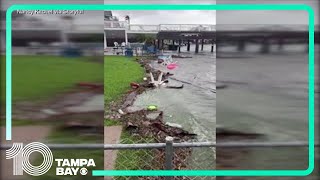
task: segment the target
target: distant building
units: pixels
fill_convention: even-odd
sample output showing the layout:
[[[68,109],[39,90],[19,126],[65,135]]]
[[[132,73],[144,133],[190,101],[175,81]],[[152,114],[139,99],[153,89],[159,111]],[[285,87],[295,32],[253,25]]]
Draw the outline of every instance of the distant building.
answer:
[[[112,16],[112,11],[104,11],[104,20],[111,20]]]
[[[104,20],[107,21],[119,21],[119,19],[117,17],[113,16],[112,11],[104,11]]]
[[[114,44],[114,42],[120,42],[120,43],[125,41],[127,44],[127,38],[123,38],[126,37],[125,29],[127,28],[128,23],[125,21],[119,21],[119,18],[113,15],[112,12],[113,11],[104,11],[104,47],[106,48],[109,46],[113,46]],[[107,41],[108,38],[108,43]]]

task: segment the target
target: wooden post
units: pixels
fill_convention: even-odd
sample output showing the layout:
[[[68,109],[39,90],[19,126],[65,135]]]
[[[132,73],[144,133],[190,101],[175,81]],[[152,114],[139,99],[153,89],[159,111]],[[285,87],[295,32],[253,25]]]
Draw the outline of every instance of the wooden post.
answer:
[[[178,53],[182,52],[181,51],[181,40],[179,40],[179,42]]]
[[[244,40],[240,40],[238,43],[238,48],[237,48],[239,52],[241,52],[245,51],[245,41]]]
[[[161,49],[164,49],[164,39],[162,39],[161,42]]]
[[[261,43],[261,47],[260,52],[262,54],[266,54],[270,53],[270,42],[268,38],[269,37],[264,37],[264,38]]]
[[[212,40],[211,51],[212,54],[214,51],[214,40]]]
[[[198,53],[199,51],[199,39],[196,39],[196,42],[195,53]]]
[[[190,40],[188,40],[187,49],[188,53],[190,50]]]
[[[204,39],[202,39],[201,42],[201,51],[203,51],[204,47]]]
[[[284,39],[280,38],[278,41],[278,49],[279,51],[283,51]]]

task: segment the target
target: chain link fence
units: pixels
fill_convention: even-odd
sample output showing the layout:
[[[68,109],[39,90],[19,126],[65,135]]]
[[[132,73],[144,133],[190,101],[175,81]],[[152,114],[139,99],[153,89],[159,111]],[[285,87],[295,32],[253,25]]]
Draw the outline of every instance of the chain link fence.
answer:
[[[235,148],[239,149],[254,148],[308,148],[309,144],[310,143],[302,141],[290,142],[226,142],[222,143],[208,142],[184,142],[174,143],[174,139],[171,137],[167,137],[164,143],[154,143],[150,140],[142,139],[139,141],[135,140],[131,144],[129,140],[123,140],[118,144],[48,144],[47,146],[52,150],[61,149],[65,150],[74,149],[80,150],[81,149],[89,150],[104,149],[106,153],[112,152],[116,154],[113,170],[205,170],[212,170],[216,169],[215,148],[222,148],[230,149]],[[184,177],[180,176],[176,177],[159,177],[155,176],[149,177],[107,177],[104,179],[111,180],[109,179],[116,180],[211,180],[216,178],[214,177]],[[1,150],[8,149],[12,146],[10,145],[1,145]],[[319,144],[315,144],[316,147],[319,147]]]
[[[237,151],[245,149],[268,148],[296,148],[308,148],[308,142],[297,141],[295,142],[226,142],[222,143],[208,142],[189,142],[173,143],[173,139],[171,137],[167,137],[165,143],[120,144],[105,147],[105,149],[117,149],[117,156],[115,170],[212,170],[217,169],[216,166],[216,148],[229,149],[233,151],[237,148]],[[187,180],[211,180],[216,178],[214,177],[113,177],[112,180]],[[235,153],[241,156],[241,153]]]

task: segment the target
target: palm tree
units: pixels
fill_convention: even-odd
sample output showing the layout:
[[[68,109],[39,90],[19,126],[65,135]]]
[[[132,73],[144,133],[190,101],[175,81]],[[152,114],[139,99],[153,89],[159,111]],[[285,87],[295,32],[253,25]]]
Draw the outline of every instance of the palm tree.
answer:
[[[126,14],[125,19],[128,23],[129,25],[130,23],[130,17],[131,16],[127,15]]]
[[[125,18],[125,20],[127,24],[126,24],[128,29],[130,29],[130,19],[129,15],[126,15]]]
[[[63,19],[65,22],[64,26],[67,24],[71,25],[69,26],[72,31],[74,23],[73,20],[74,22],[74,16],[68,15],[64,15],[66,16],[62,16],[61,19]]]
[[[68,43],[67,30],[72,30],[73,28],[73,23],[74,17],[69,15],[66,15],[61,17],[63,23],[62,26],[63,26],[62,29],[62,39],[63,43],[67,44]]]
[[[136,36],[138,37],[137,38],[138,42],[143,43],[148,46],[153,45],[153,43],[155,39],[155,37],[150,35],[140,34]]]

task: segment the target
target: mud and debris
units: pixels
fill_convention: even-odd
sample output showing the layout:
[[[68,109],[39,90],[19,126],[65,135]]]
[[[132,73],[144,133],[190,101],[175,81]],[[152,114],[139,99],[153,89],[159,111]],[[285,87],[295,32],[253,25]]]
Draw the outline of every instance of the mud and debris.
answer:
[[[186,142],[190,141],[196,137],[196,134],[188,132],[179,127],[171,126],[163,121],[164,112],[155,110],[153,111],[147,110],[147,107],[142,109],[140,108],[136,108],[132,106],[138,95],[148,90],[151,90],[157,87],[152,82],[151,76],[148,74],[152,73],[154,79],[157,79],[162,74],[161,81],[168,82],[168,77],[172,76],[172,74],[154,69],[150,66],[151,60],[149,56],[148,60],[144,58],[137,60],[145,70],[146,76],[143,82],[139,83],[131,83],[131,90],[127,93],[117,102],[112,102],[106,110],[105,118],[108,119],[122,122],[124,129],[132,135],[144,139],[151,139],[155,143],[165,143],[165,138],[169,136],[174,138],[174,142]],[[175,157],[173,163],[175,169],[188,169],[187,159],[191,154],[191,148],[179,148],[175,150]],[[164,149],[152,150],[154,154],[159,154],[154,156],[153,155],[152,164],[157,167],[152,167],[152,169],[165,169],[164,164],[165,162]],[[152,179],[152,177],[138,177],[142,180]],[[171,88],[182,89],[183,85],[179,87],[169,87]],[[118,112],[119,108],[123,111],[123,115]],[[144,169],[150,169],[150,167],[141,167]],[[158,177],[156,179],[162,179]]]
[[[103,88],[98,87],[98,85],[94,85],[94,88],[90,87],[85,87],[79,88],[79,84],[75,84],[74,90],[67,91],[53,97],[48,100],[36,101],[24,101],[13,103],[12,119],[25,119],[40,120],[38,121],[44,120],[48,120],[52,116],[58,116],[56,115],[62,116],[63,114],[78,113],[82,113],[96,111],[103,111],[103,106],[104,106],[102,98],[103,96]]]
[[[174,137],[175,141],[178,142],[188,141],[196,136],[196,134],[190,133],[180,128],[174,127],[167,125],[166,124],[163,120],[163,112],[161,111],[157,111],[158,115],[155,119],[150,119],[149,120],[148,115],[152,113],[152,114],[156,113],[153,111],[151,112],[147,110],[142,110],[131,113],[127,113],[121,117],[121,121],[125,124],[126,124],[126,129],[130,129],[132,132],[137,133],[141,136],[147,138],[151,137],[156,140],[155,141],[160,143],[165,142],[165,138],[168,136]]]
[[[179,55],[172,55],[172,58],[193,58],[191,56],[187,56]]]
[[[112,102],[109,107],[105,117],[108,119],[121,121],[126,127],[126,129],[145,137],[151,137],[158,142],[165,142],[165,137],[169,136],[173,137],[178,141],[187,141],[195,137],[196,135],[188,132],[180,128],[174,127],[167,125],[163,120],[163,116],[164,112],[160,111],[150,111],[146,109],[134,109],[132,106],[138,95],[148,90],[155,88],[155,87],[151,85],[151,80],[150,76],[147,76],[147,80],[142,82],[138,85],[133,88],[126,94],[122,98],[119,102]],[[153,74],[156,80],[162,72],[151,67],[150,64],[152,60],[150,57],[148,59],[144,58],[139,59],[138,61],[145,70],[146,74],[151,73]],[[167,80],[168,77],[174,75],[169,73],[163,73],[163,81]],[[118,111],[120,109],[125,113],[121,115]]]
[[[164,143],[167,136],[170,136],[174,138],[174,142],[184,142],[193,141],[197,135],[193,133],[186,131],[180,126],[173,126],[163,121],[164,111],[148,111],[147,108],[138,108],[132,106],[138,95],[146,91],[156,88],[155,86],[151,84],[151,78],[148,74],[152,73],[154,79],[157,79],[163,73],[162,81],[168,82],[170,79],[174,79],[172,74],[153,69],[150,62],[157,59],[146,58],[138,59],[137,60],[145,70],[146,76],[143,81],[134,87],[117,102],[112,102],[106,111],[105,118],[122,122],[124,129],[129,132],[134,136],[137,136],[143,138],[152,138],[155,143]],[[237,169],[236,163],[249,152],[245,149],[217,148],[217,151],[224,153],[219,153],[219,158],[216,162],[217,169]],[[220,142],[236,141],[243,140],[250,140],[262,137],[261,134],[238,132],[219,128],[216,134]],[[188,169],[187,158],[191,156],[192,153],[191,148],[178,148],[175,150],[174,167],[177,170]],[[152,169],[165,169],[164,164],[164,154],[163,150],[156,150],[156,156],[153,156],[153,162],[156,167],[152,167]],[[163,177],[139,177],[139,179],[144,180],[163,179]],[[225,84],[220,84],[218,89],[223,89],[228,87]],[[189,177],[176,177],[173,179],[189,179]],[[121,109],[125,113],[121,114],[117,110]],[[228,179],[231,177],[221,177],[221,179]],[[141,167],[144,169],[150,169],[150,167]],[[179,89],[179,86],[174,88]]]
[[[71,131],[80,135],[103,135],[103,123],[100,118],[103,117],[104,113],[103,89],[102,84],[88,83],[80,83],[75,84],[73,89],[66,92],[63,92],[58,95],[52,97],[48,100],[30,101],[25,101],[13,103],[13,107],[12,116],[13,119],[25,119],[40,122],[54,123],[58,126],[55,127],[59,130]]]

